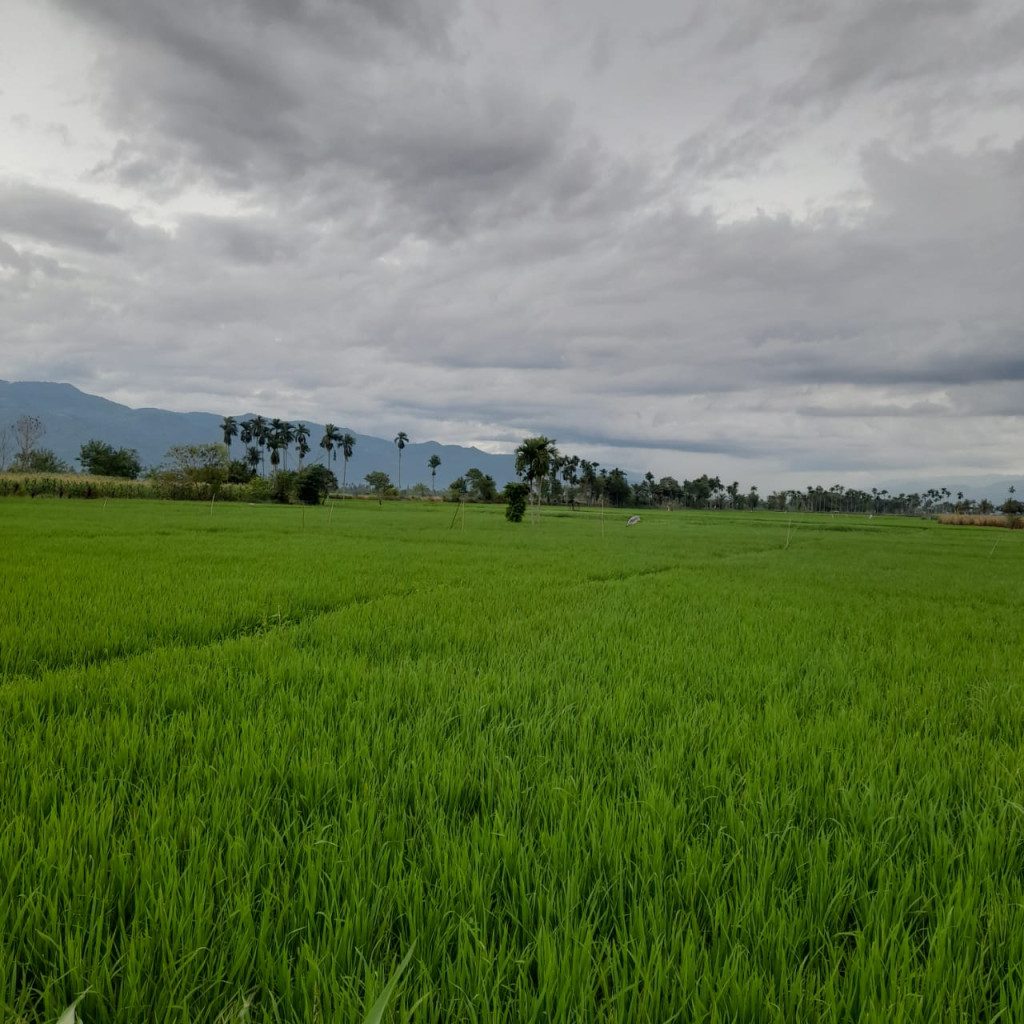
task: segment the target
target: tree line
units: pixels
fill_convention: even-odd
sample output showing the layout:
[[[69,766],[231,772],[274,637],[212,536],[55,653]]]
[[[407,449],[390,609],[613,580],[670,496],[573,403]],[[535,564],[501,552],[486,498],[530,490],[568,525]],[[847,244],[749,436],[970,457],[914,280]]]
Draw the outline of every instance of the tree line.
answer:
[[[560,453],[554,440],[543,436],[525,439],[516,450],[516,471],[527,483],[532,504],[593,504],[600,502],[613,506],[738,510],[765,509],[784,512],[813,512],[912,515],[955,514],[1024,513],[1024,504],[1015,499],[1016,487],[1009,486],[1007,499],[997,507],[990,499],[972,500],[959,490],[955,495],[947,488],[931,488],[922,492],[891,493],[886,489],[863,490],[835,484],[828,488],[812,485],[803,490],[778,490],[763,498],[756,485],[743,490],[737,480],[727,484],[717,476],[704,475],[680,482],[670,475],[657,479],[649,470],[639,482],[630,483],[621,468],[606,470],[599,463]]]
[[[765,498],[755,486],[743,489],[738,482],[724,483],[720,477],[706,474],[680,482],[670,475],[656,479],[651,471],[632,484],[623,469],[602,467],[599,462],[560,452],[555,440],[542,435],[525,439],[515,450],[515,471],[527,489],[525,494],[534,510],[543,504],[706,509],[915,515],[1022,513],[1024,508],[1011,485],[1006,500],[999,506],[987,499],[974,500],[943,487],[908,493],[846,488],[840,484],[774,491]],[[341,455],[341,491],[348,490],[347,468],[357,442],[355,436],[328,422],[316,442],[325,473],[309,473],[305,462],[312,452],[313,433],[304,423],[254,416],[242,420],[226,415],[219,424],[226,460],[206,446],[175,446],[166,453],[170,463],[149,469],[145,475],[156,480],[188,476],[187,463],[203,461],[207,476],[215,463],[225,482],[243,484],[261,477],[276,500],[287,500],[303,478],[304,500],[339,486],[331,467]],[[47,430],[39,417],[25,414],[9,427],[0,429],[0,471],[33,474],[67,474],[75,471],[51,449],[39,446]],[[135,480],[144,474],[138,452],[93,438],[81,445],[77,460],[86,474]],[[488,502],[508,497],[508,486],[500,494],[494,478],[473,467],[448,485],[449,499]],[[394,436],[397,453],[397,485],[393,485],[389,474],[375,469],[354,490],[374,492],[380,497],[402,494],[402,456],[410,438],[404,430]],[[442,462],[434,453],[426,462],[431,474],[431,492],[436,494],[436,473]],[[232,441],[236,438],[246,447],[241,459],[231,459]],[[289,470],[288,458],[294,448],[298,464],[297,474]]]
[[[258,472],[265,477],[268,452],[271,469],[288,469],[288,456],[290,448],[294,443],[298,459],[299,471],[312,450],[310,443],[311,431],[303,422],[293,423],[278,418],[266,419],[259,415],[238,422],[235,417],[225,416],[220,425],[223,441],[230,454],[232,441],[236,436],[246,448],[241,462],[253,476]],[[336,461],[339,451],[343,457],[343,476],[347,475],[347,465],[353,454],[357,439],[350,433],[343,432],[332,423],[327,423],[317,445],[324,451],[327,461]]]

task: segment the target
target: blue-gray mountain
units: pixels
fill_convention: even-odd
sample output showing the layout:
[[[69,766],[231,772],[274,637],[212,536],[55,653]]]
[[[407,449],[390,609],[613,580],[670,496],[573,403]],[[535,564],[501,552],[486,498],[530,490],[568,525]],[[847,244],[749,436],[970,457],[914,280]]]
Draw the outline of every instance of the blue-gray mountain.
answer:
[[[67,383],[0,381],[0,428],[9,427],[22,415],[39,416],[47,430],[38,447],[51,448],[60,457],[76,468],[81,445],[93,437],[117,447],[137,448],[144,466],[159,465],[170,445],[220,442],[222,415],[211,413],[181,413],[149,408],[135,409],[84,392]],[[402,452],[402,488],[421,483],[431,486],[428,458],[435,453],[442,459],[436,478],[437,490],[447,489],[450,482],[475,467],[494,478],[499,487],[516,478],[513,455],[493,455],[474,448],[426,442],[416,443],[414,439]],[[380,470],[397,479],[398,450],[392,441],[361,434],[339,422],[339,429],[353,433],[357,441],[347,474],[349,483],[361,483],[368,472]],[[324,425],[305,421],[311,432],[312,452],[306,463],[323,460],[325,453],[318,446]],[[240,458],[244,448],[236,437],[231,447],[233,457]],[[226,412],[239,422],[255,413]],[[280,410],[259,410],[259,414],[268,419],[280,414]],[[332,466],[340,480],[342,463],[340,454]],[[296,468],[297,457],[293,449],[289,454],[289,468]],[[396,433],[404,424],[396,423]]]

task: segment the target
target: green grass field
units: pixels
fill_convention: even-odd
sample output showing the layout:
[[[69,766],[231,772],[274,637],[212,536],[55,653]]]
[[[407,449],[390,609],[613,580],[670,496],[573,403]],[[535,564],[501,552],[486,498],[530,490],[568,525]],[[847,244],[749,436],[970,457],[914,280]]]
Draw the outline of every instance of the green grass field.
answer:
[[[1024,1020],[1024,534],[898,520],[714,513],[648,513],[630,530],[623,513],[544,513],[539,524],[507,525],[499,508],[470,508],[452,530],[452,506],[347,504],[330,509],[12,500],[0,503],[0,1022],[55,1022],[76,997],[83,1022],[362,1021],[407,952],[413,953],[384,1017],[398,1021],[1010,1022]]]

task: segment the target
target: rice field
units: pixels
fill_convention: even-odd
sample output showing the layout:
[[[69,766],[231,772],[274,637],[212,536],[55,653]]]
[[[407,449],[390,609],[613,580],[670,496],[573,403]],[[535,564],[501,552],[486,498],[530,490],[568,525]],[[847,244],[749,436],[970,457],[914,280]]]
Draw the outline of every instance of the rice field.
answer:
[[[452,506],[356,503],[313,509],[125,501],[0,501],[0,1021],[56,1022],[75,999],[80,1022],[363,1021],[406,956],[383,1019],[397,1021],[1006,1022],[1024,1020],[1024,533],[876,518],[651,511],[626,530],[624,513],[544,513],[538,524],[507,525],[499,508],[471,508],[453,524]]]

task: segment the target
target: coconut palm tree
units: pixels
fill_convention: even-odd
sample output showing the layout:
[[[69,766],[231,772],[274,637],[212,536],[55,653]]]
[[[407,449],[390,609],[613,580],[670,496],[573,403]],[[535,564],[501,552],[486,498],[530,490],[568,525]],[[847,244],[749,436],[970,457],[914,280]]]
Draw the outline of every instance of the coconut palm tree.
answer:
[[[230,416],[224,417],[220,426],[223,436],[223,442],[228,448],[230,457],[231,439],[239,434],[239,428],[235,418]]]
[[[250,421],[251,436],[258,446],[261,454],[262,473],[265,477],[265,449],[267,445],[268,437],[268,425],[266,420],[261,416],[257,415]]]
[[[331,423],[326,423],[324,429],[324,434],[318,445],[325,450],[328,467],[332,458],[337,458],[334,450],[335,444],[341,440],[341,436],[337,427]]]
[[[400,431],[396,436],[394,442],[398,449],[398,466],[397,489],[401,494],[401,460],[402,452],[409,440],[406,432]]]
[[[310,434],[309,428],[305,424],[300,422],[294,426],[294,439],[296,443],[299,459],[299,470],[301,473],[303,466],[303,460],[311,451],[308,441]]]
[[[287,459],[288,447],[294,438],[292,424],[275,417],[271,422],[269,430],[274,442],[271,448],[284,452],[284,468],[287,469]],[[276,466],[280,463],[280,455],[276,462],[272,456],[271,463]]]
[[[525,479],[532,492],[536,484],[536,496],[534,502],[534,518],[539,505],[541,485],[549,470],[552,462],[558,455],[554,439],[549,439],[543,435],[532,438],[526,438],[515,452],[515,472]]]
[[[436,494],[435,480],[436,476],[436,470],[441,464],[441,458],[435,453],[430,456],[428,460],[428,466],[431,470],[432,484],[432,492]]]
[[[548,488],[549,504],[554,504],[556,497],[556,492],[558,484],[558,478],[563,466],[564,458],[556,451],[549,464],[548,471]]]
[[[586,489],[588,505],[593,503],[597,493],[598,483],[597,470],[600,464],[583,459],[580,463],[581,475],[581,481]]]
[[[345,432],[339,439],[339,446],[343,456],[343,474],[342,489],[343,495],[346,484],[347,476],[347,464],[353,453],[354,447],[356,443],[356,439],[351,433]]]

